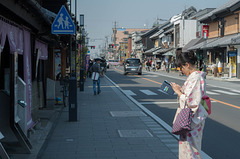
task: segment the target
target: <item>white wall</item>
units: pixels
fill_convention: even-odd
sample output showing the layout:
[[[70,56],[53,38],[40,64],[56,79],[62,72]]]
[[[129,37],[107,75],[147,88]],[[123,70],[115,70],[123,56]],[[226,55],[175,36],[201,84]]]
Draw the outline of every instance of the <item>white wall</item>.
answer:
[[[180,47],[184,47],[187,43],[191,41],[191,40],[196,38],[197,24],[197,20],[180,20]]]

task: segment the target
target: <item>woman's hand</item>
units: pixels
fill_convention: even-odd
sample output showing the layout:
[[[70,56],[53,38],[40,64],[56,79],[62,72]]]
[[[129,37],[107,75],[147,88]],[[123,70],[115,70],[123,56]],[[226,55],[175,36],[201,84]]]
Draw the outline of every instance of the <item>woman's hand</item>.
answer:
[[[178,96],[181,96],[182,94],[181,90],[182,90],[181,86],[175,83],[171,82],[170,84],[175,92]]]

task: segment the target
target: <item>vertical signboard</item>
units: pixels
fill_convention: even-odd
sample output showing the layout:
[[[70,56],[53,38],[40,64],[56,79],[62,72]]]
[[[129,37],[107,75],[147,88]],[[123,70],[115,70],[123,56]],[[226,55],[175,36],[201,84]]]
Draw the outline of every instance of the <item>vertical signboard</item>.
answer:
[[[86,54],[85,57],[85,71],[88,72],[89,65],[90,59],[90,54]]]
[[[209,35],[209,26],[207,25],[203,25],[202,31],[203,30],[202,35],[204,38],[205,31],[206,33],[207,38]]]

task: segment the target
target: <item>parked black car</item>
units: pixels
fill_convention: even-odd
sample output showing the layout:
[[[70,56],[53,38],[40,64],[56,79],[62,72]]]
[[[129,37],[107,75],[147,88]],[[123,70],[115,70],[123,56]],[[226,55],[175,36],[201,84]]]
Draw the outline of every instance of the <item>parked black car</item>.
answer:
[[[128,58],[124,63],[124,75],[127,75],[129,73],[138,73],[138,75],[141,75],[142,73],[142,62],[141,64],[140,59],[134,58]]]

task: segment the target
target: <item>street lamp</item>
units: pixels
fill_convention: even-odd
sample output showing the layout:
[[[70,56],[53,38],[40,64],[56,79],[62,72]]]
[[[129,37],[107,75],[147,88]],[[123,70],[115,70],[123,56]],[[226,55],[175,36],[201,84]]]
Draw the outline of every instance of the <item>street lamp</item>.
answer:
[[[80,27],[84,27],[84,14],[80,14]]]

